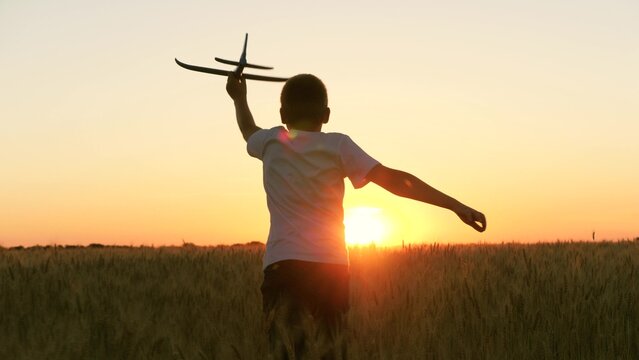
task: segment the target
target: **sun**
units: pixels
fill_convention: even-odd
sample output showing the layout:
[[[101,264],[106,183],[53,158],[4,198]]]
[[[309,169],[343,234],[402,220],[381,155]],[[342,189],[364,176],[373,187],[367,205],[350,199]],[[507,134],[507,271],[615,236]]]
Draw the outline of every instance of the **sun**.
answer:
[[[355,207],[347,210],[344,219],[346,244],[350,246],[357,245],[361,245],[380,244],[387,236],[389,232],[389,225],[387,220],[383,215],[382,210],[378,208],[368,207]]]

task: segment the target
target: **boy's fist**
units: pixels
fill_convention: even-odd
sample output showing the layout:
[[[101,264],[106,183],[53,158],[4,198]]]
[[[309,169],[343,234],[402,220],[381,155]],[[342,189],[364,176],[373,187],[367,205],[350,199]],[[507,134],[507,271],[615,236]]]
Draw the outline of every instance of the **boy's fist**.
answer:
[[[462,204],[460,204],[459,208],[454,211],[462,221],[476,230],[482,232],[486,230],[486,219],[483,213],[482,213]]]
[[[230,73],[227,79],[226,90],[230,97],[235,101],[241,100],[246,98],[247,90],[246,84],[246,80],[241,74],[239,77],[234,73]]]

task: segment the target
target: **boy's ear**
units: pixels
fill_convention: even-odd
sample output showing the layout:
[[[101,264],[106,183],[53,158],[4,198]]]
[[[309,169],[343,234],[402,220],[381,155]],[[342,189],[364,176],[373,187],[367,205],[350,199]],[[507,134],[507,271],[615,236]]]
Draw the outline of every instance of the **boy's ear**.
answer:
[[[287,124],[286,117],[287,119],[287,115],[285,109],[281,107],[279,113],[280,111],[280,115],[281,121],[283,124]]]
[[[328,123],[330,116],[330,108],[328,107],[327,106],[322,117],[322,123],[324,124]]]

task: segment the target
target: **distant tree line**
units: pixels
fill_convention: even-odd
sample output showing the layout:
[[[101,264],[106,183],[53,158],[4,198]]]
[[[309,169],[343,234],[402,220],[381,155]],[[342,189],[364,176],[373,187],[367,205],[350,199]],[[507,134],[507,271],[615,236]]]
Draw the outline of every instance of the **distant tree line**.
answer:
[[[120,249],[143,248],[147,247],[154,248],[156,246],[139,245],[141,246],[123,245],[106,245],[99,243],[91,243],[85,246],[81,245],[44,245],[24,246],[20,245],[7,248],[0,246],[0,250],[37,250],[60,249],[86,249],[90,248],[95,249],[101,249],[105,248],[110,249]],[[229,247],[262,247],[266,245],[258,241],[252,241],[247,243],[235,243]],[[183,241],[182,248],[206,248],[212,246],[199,246],[192,243]],[[227,247],[230,245],[215,245],[222,247]],[[172,246],[159,246],[162,247],[174,247]],[[639,238],[637,238],[638,242]]]

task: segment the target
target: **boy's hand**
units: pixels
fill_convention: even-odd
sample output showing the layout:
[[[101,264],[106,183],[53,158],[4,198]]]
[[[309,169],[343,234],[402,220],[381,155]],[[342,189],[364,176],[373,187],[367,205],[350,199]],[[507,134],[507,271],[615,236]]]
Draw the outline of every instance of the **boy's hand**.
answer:
[[[482,232],[486,230],[486,219],[483,213],[477,211],[463,204],[459,204],[459,205],[454,211],[461,220],[468,225],[472,227],[477,231]]]
[[[247,92],[246,79],[242,75],[238,77],[234,72],[228,75],[226,87],[227,92],[232,99],[237,102],[246,99]]]

